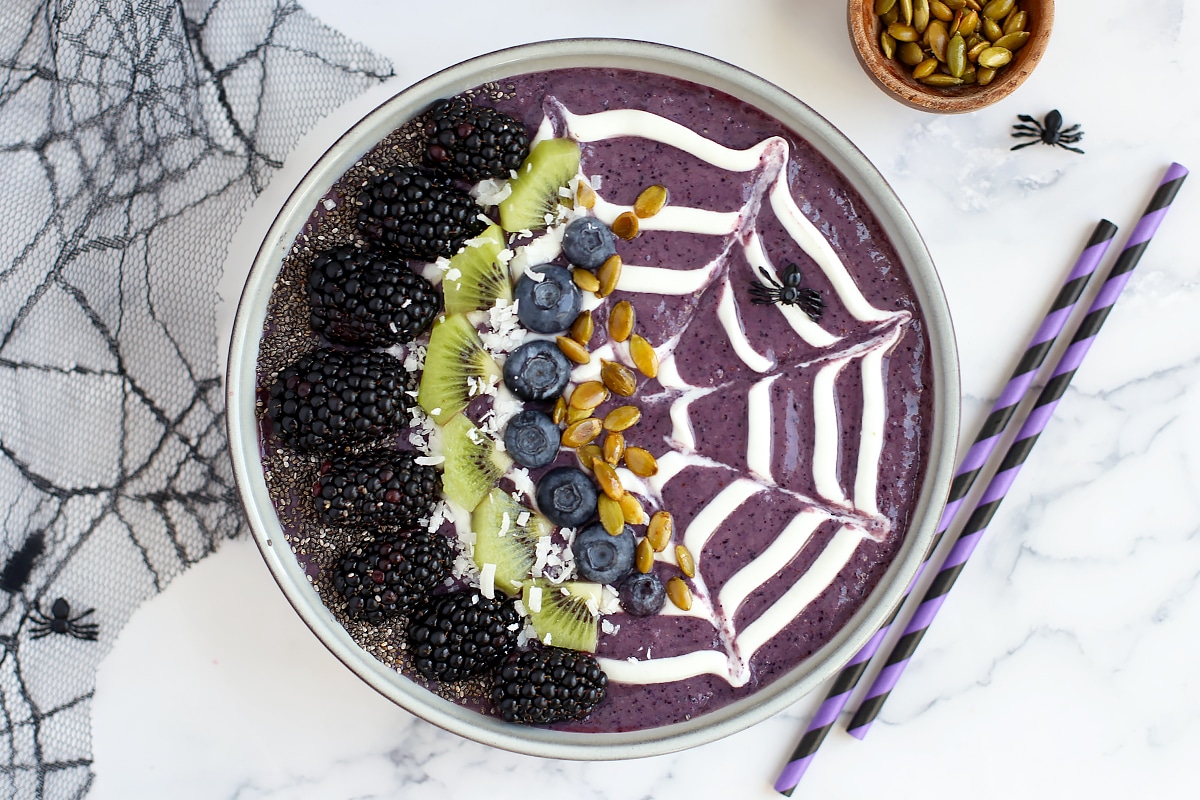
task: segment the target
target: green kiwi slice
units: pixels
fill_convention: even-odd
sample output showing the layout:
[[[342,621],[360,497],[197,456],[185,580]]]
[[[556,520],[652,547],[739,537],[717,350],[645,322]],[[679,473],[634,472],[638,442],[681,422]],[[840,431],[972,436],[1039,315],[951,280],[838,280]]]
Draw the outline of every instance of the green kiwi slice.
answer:
[[[464,416],[460,414],[450,419],[443,429],[443,450],[445,458],[443,476],[443,492],[454,503],[469,510],[473,511],[497,484],[500,478],[512,464],[512,460],[497,448],[492,438],[478,429]]]
[[[589,600],[597,609],[602,601],[603,586],[597,583],[583,582],[569,582],[559,585],[540,579],[532,579],[523,589],[522,600],[539,639],[544,643],[549,635],[549,645],[593,653],[597,649],[599,630],[599,617],[589,606]],[[541,589],[540,606],[537,611],[531,610],[531,592],[535,589]]]
[[[475,509],[472,515],[472,528],[476,535],[473,557],[476,564],[481,570],[484,564],[490,563],[496,566],[494,582],[497,589],[510,596],[518,595],[528,580],[536,558],[536,548],[539,538],[552,534],[553,526],[544,517],[519,503],[508,493],[499,488],[494,488]]]
[[[440,425],[467,407],[471,399],[479,390],[472,385],[479,381],[488,384],[498,383],[502,375],[500,368],[486,351],[473,325],[463,314],[453,314],[445,317],[436,323],[432,330],[417,398],[419,406]]]
[[[544,140],[536,145],[517,172],[517,177],[510,180],[511,194],[499,204],[500,225],[508,232],[546,228],[546,214],[553,214],[562,198],[558,189],[567,186],[578,173],[580,166],[580,147],[574,140],[566,138]]]
[[[512,301],[512,288],[506,267],[498,263],[498,254],[507,247],[503,232],[498,225],[491,225],[470,244],[450,259],[450,269],[442,283],[445,310],[448,315],[493,308],[496,299]],[[448,276],[454,274],[455,269],[461,274],[454,278]]]

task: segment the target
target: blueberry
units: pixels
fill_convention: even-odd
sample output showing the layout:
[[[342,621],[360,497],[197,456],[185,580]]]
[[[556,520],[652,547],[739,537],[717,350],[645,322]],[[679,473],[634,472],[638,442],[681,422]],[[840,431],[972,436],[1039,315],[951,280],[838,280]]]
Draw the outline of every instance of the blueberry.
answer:
[[[508,423],[504,433],[504,441],[507,452],[514,460],[523,466],[531,468],[543,467],[552,462],[558,453],[560,441],[560,431],[548,414],[538,410],[527,409],[514,416]]]
[[[528,271],[544,276],[539,282],[526,273],[518,281],[514,290],[514,297],[518,301],[517,314],[522,324],[529,329],[541,333],[560,333],[567,330],[579,314],[582,301],[581,291],[572,278],[570,271],[564,267],[553,265],[539,265]]]
[[[631,615],[640,617],[651,616],[657,613],[663,608],[666,598],[665,586],[655,573],[634,573],[627,577],[619,586],[619,599],[622,609]]]
[[[563,254],[570,263],[578,267],[594,270],[603,264],[608,258],[616,253],[614,237],[609,227],[592,217],[582,217],[574,220],[567,225],[562,242]]]
[[[572,467],[560,467],[548,471],[539,481],[536,490],[536,500],[541,513],[558,526],[577,527],[592,518],[596,514],[598,494],[597,488],[589,477],[580,470]]]
[[[627,524],[617,536],[610,535],[600,523],[593,523],[580,531],[576,536],[572,548],[578,573],[585,580],[608,584],[615,584],[631,572],[634,565],[636,545],[634,532]]]
[[[550,400],[561,395],[569,380],[572,364],[553,342],[546,340],[533,340],[522,345],[510,354],[503,367],[504,380],[507,387],[521,399],[529,401]]]

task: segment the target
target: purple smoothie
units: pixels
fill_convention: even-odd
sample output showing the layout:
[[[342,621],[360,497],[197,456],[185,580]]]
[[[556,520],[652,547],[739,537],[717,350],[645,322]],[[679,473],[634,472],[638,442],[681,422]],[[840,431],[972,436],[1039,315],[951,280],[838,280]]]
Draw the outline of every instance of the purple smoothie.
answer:
[[[716,90],[673,79],[626,71],[588,69],[521,75],[502,82],[503,96],[478,97],[537,130],[553,96],[577,116],[618,108],[644,110],[684,125],[728,148],[743,149],[780,136],[791,146],[785,181],[803,214],[829,242],[866,300],[878,310],[907,313],[881,363],[885,407],[874,516],[823,498],[812,469],[816,440],[812,413],[818,372],[831,355],[877,340],[881,324],[856,318],[838,299],[836,289],[765,203],[754,227],[776,268],[795,262],[805,283],[828,300],[819,326],[840,338],[836,347],[817,347],[796,336],[775,308],[746,301],[748,286],[760,276],[736,246],[724,259],[721,273],[737,296],[738,315],[750,347],[773,362],[768,399],[774,434],[769,463],[772,480],[720,525],[698,557],[707,590],[714,596],[745,566],[768,550],[780,529],[801,512],[815,507],[834,515],[819,524],[804,546],[727,615],[742,632],[809,570],[848,519],[868,531],[831,583],[749,661],[750,680],[738,687],[712,674],[648,686],[611,681],[607,699],[586,720],[555,725],[571,731],[616,731],[649,728],[686,720],[747,696],[786,673],[827,643],[861,606],[884,573],[902,541],[918,495],[928,449],[932,399],[927,340],[913,289],[890,242],[849,182],[803,140],[761,111]],[[619,300],[629,300],[637,314],[636,330],[657,346],[679,337],[673,359],[679,378],[690,386],[712,390],[690,403],[696,455],[716,463],[689,466],[662,487],[660,505],[674,515],[677,542],[709,500],[736,481],[752,478],[748,393],[763,376],[738,357],[717,318],[722,283],[718,281],[695,293],[679,296],[616,291],[597,311],[593,352],[605,345],[607,312]],[[668,187],[671,205],[735,213],[752,193],[751,175],[719,169],[668,144],[625,136],[582,145],[582,173],[598,177],[599,193],[610,203],[628,205],[651,183]],[[614,659],[666,658],[700,648],[723,650],[721,635],[707,619],[663,615],[642,619],[616,613],[605,618],[620,626],[617,634],[601,634],[598,656]],[[667,231],[648,231],[617,246],[625,263],[688,271],[719,258],[729,238]],[[838,429],[835,474],[842,489],[854,488],[864,413],[864,382],[853,359],[837,376],[833,399]],[[656,380],[642,380],[636,399],[644,417],[628,434],[629,443],[644,447],[661,460],[677,448],[669,409],[680,393]],[[321,589],[321,567],[344,540],[332,543],[303,518],[295,488],[275,496],[293,548]],[[378,657],[384,635],[347,624],[347,629]],[[448,697],[489,712],[476,696],[430,687]],[[273,301],[272,320],[288,318],[290,300]],[[654,568],[664,580],[680,572],[670,563]],[[278,458],[279,451],[264,432],[264,454]],[[642,497],[648,514],[659,508],[659,498]],[[574,456],[564,452],[556,463],[574,463]],[[597,416],[629,399],[602,405]],[[468,414],[477,418],[487,407],[476,405]]]

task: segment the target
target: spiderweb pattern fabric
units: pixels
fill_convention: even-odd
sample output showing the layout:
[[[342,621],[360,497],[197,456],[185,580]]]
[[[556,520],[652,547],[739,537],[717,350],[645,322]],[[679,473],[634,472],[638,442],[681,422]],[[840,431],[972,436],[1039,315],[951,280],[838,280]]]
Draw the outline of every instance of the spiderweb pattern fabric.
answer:
[[[265,186],[301,133],[319,117],[391,74],[390,63],[336,33],[285,0],[6,0],[0,9],[0,441],[0,797],[71,799],[86,795],[91,781],[89,716],[95,669],[134,608],[242,528],[225,446],[215,324],[216,288],[228,244],[246,207]]]

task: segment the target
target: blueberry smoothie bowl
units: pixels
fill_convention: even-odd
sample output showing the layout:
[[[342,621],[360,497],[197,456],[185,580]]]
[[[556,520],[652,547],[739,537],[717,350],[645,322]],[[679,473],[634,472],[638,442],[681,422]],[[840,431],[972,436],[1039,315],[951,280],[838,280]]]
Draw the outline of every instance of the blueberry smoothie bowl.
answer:
[[[235,475],[254,536],[276,580],[301,617],[340,660],[385,696],[432,723],[489,745],[549,757],[611,759],[654,755],[714,740],[762,720],[809,692],[851,658],[892,610],[929,547],[950,479],[958,420],[957,369],[948,313],[931,262],[906,212],[866,158],[811,109],[771,84],[714,59],[658,45],[614,40],[566,40],[518,47],[465,62],[406,89],[359,122],[322,157],[292,194],[263,243],[238,307],[228,373],[228,422]]]

